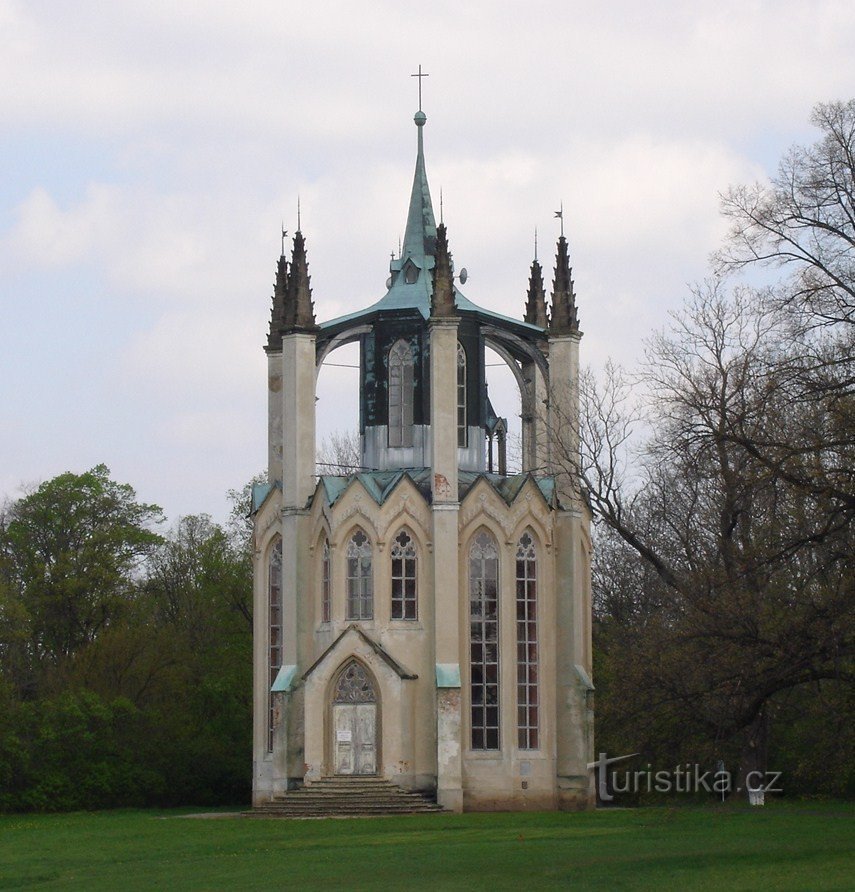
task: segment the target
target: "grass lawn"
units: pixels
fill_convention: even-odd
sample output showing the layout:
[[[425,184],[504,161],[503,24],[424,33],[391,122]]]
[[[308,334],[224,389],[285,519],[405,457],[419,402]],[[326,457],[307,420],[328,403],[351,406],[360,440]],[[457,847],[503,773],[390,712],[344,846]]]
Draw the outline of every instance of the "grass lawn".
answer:
[[[547,813],[414,816],[348,820],[188,819],[185,811],[121,811],[59,815],[0,815],[0,888],[139,889],[516,889],[566,888],[581,889],[855,889],[855,804],[774,803],[765,807],[651,808],[572,814]]]

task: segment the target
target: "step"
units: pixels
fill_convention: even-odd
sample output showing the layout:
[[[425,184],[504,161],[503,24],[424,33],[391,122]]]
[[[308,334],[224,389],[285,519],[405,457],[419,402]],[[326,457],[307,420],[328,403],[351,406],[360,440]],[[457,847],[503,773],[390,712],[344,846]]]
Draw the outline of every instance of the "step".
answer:
[[[311,817],[340,816],[375,816],[387,814],[414,814],[441,813],[446,810],[424,792],[404,790],[385,778],[369,776],[320,778],[300,788],[275,797],[270,801],[254,808],[248,815],[256,817]]]

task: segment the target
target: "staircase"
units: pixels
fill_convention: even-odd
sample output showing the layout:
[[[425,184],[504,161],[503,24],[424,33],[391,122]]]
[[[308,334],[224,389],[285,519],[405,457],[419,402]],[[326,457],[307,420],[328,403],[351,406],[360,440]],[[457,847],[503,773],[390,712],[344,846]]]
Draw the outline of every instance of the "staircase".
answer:
[[[315,780],[309,785],[275,798],[246,814],[251,817],[292,817],[296,818],[344,816],[367,816],[401,814],[441,813],[446,811],[425,794],[403,790],[385,778],[363,776],[359,777],[331,777]]]

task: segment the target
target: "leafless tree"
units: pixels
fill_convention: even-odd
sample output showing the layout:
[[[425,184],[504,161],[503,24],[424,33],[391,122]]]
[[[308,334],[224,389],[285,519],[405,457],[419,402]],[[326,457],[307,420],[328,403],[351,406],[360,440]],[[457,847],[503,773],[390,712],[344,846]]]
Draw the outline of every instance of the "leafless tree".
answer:
[[[366,469],[362,468],[361,445],[359,431],[342,432],[335,430],[329,437],[324,439],[317,451],[316,462],[318,473],[340,476],[347,476]]]
[[[628,598],[613,585],[608,596],[628,623],[639,610],[628,668],[637,717],[665,709],[688,714],[716,741],[742,740],[742,773],[762,767],[770,708],[779,693],[814,681],[851,679],[855,639],[851,611],[855,590],[849,565],[855,541],[852,527],[827,489],[794,485],[791,475],[757,457],[742,441],[760,442],[822,422],[816,404],[788,400],[787,373],[775,378],[776,361],[787,356],[791,332],[785,308],[769,296],[746,289],[729,292],[716,280],[699,289],[669,328],[650,339],[645,367],[633,378],[612,367],[600,386],[587,377],[581,388],[581,474],[596,516],[657,575],[655,580],[644,574],[644,609],[636,586]],[[813,464],[839,460],[832,451],[810,454]]]

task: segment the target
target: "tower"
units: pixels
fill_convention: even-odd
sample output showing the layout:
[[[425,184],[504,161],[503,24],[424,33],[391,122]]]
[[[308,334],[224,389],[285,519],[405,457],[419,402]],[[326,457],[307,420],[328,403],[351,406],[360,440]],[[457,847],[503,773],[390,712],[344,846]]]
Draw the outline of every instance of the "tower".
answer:
[[[304,236],[297,231],[290,256],[278,260],[268,343],[269,483],[254,492],[254,804],[266,802],[327,777],[380,775],[405,788],[433,793],[451,810],[587,807],[593,800],[587,763],[593,760],[590,598],[590,513],[579,483],[577,463],[579,327],[566,239],[559,238],[549,318],[540,263],[533,263],[524,318],[512,319],[470,302],[459,289],[446,225],[436,224],[426,171],[424,144],[425,113],[414,115],[417,134],[416,162],[403,243],[391,262],[385,295],[363,310],[316,324]],[[347,476],[315,475],[315,372],[336,348],[355,341],[360,345],[360,431],[362,471]],[[519,387],[522,424],[522,471],[508,475],[503,454],[505,420],[497,417],[486,391],[485,350],[488,346],[507,362]],[[487,447],[495,438],[499,444],[498,469]]]

